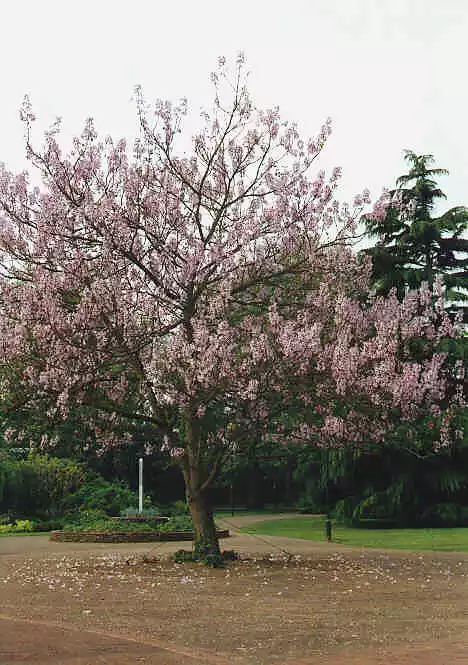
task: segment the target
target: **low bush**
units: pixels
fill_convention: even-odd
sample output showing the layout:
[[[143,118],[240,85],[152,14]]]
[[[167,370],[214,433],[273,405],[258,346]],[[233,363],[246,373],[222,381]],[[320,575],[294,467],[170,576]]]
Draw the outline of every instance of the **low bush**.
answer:
[[[178,500],[171,504],[164,506],[163,512],[161,514],[171,517],[176,516],[189,515],[190,513],[188,506],[186,502],[181,500]]]
[[[0,534],[5,534],[24,533],[32,532],[36,529],[33,521],[27,520],[16,520],[12,522],[4,524],[0,524]]]
[[[449,527],[460,526],[468,526],[468,506],[462,506],[456,503],[444,502],[446,503],[438,503],[428,507],[421,516],[420,523],[424,526],[436,527],[445,526]]]
[[[111,483],[105,480],[102,477],[98,476],[86,482],[75,492],[69,495],[63,505],[67,511],[81,510],[92,511],[101,511],[110,516],[119,516],[125,508],[136,503],[136,494],[122,483],[117,482]]]
[[[131,521],[115,519],[111,519],[104,511],[90,510],[82,511],[70,517],[62,528],[67,531],[96,531],[100,532],[117,531],[162,531],[166,532],[171,531],[185,531],[189,532],[193,530],[193,525],[191,519],[187,516],[175,516],[162,523],[156,520],[150,518],[143,521]]]
[[[65,517],[59,517],[54,519],[48,520],[34,520],[34,532],[48,532],[54,530],[58,530],[63,529],[66,519]]]
[[[238,559],[238,555],[232,550],[224,551],[220,554],[206,553],[208,554],[199,555],[194,551],[184,550],[186,549],[180,549],[173,553],[172,558],[175,563],[183,564],[184,563],[202,563],[208,567],[217,568],[223,567],[225,563],[234,561]]]
[[[301,496],[296,504],[296,508],[298,512],[305,514],[317,514],[322,512],[323,508],[322,504],[318,501],[315,495],[308,492]]]
[[[158,517],[164,514],[159,507],[151,507],[143,508],[143,511],[141,513],[138,508],[133,507],[129,507],[122,511],[121,512],[120,517],[133,518],[141,518],[139,517],[147,518]]]
[[[190,550],[180,549],[173,553],[171,557],[175,563],[188,563],[194,561],[194,553]]]
[[[188,515],[176,515],[171,517],[166,521],[158,525],[158,530],[166,532],[167,531],[193,531],[193,523],[191,517]]]

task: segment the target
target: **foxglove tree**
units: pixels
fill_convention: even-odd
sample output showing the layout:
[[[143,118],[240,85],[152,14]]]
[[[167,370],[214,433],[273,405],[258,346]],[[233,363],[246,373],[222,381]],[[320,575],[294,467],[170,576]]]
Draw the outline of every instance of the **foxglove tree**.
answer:
[[[296,431],[319,441],[356,442],[372,421],[371,407],[379,407],[379,426],[371,429],[374,440],[382,441],[390,412],[409,419],[438,406],[447,398],[444,355],[429,352],[419,363],[405,356],[405,343],[416,335],[434,339],[454,333],[450,322],[426,293],[411,295],[401,304],[393,297],[368,300],[369,266],[358,261],[348,244],[369,197],[365,191],[350,208],[333,199],[340,173],[309,175],[331,129],[327,121],[316,140],[302,141],[296,126],[281,120],[278,108],[262,112],[253,105],[247,90],[242,57],[231,77],[222,58],[212,78],[215,94],[212,110],[202,114],[202,129],[192,137],[189,152],[183,130],[187,102],[147,104],[140,90],[135,91],[141,135],[130,148],[124,140],[100,139],[90,119],[68,153],[61,149],[59,122],[46,133],[43,149],[34,148],[31,135],[34,118],[28,102],[23,109],[29,160],[42,176],[42,188],[32,187],[27,172],[15,176],[3,169],[0,176],[1,242],[1,346],[4,361],[21,367],[21,382],[34,400],[50,398],[65,418],[70,404],[79,402],[113,419],[154,423],[165,432],[164,442],[182,469],[196,536],[195,550],[201,556],[220,553],[206,492],[248,420],[267,423],[271,394],[315,406],[316,417],[307,419]],[[339,402],[347,407],[336,415]],[[385,208],[380,202],[373,214]]]

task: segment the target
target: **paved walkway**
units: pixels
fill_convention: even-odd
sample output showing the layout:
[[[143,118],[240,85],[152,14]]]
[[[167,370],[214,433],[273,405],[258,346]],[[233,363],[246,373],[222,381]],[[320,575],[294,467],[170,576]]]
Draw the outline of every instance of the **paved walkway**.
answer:
[[[306,517],[302,514],[288,513],[282,513],[274,515],[266,515],[256,514],[230,517],[217,519],[217,523],[223,528],[229,529],[230,537],[221,541],[222,548],[236,551],[241,554],[264,555],[283,552],[293,555],[301,555],[337,552],[350,553],[373,552],[377,554],[384,552],[396,557],[408,555],[405,550],[384,550],[363,548],[332,543],[263,535],[253,535],[240,532],[241,527],[258,522],[276,519],[296,517]],[[87,554],[120,553],[127,555],[137,554],[168,555],[181,548],[190,548],[189,542],[136,543],[65,543],[49,541],[49,535],[44,535],[24,535],[0,537],[0,556],[17,556],[42,557],[48,554],[60,555],[66,554],[80,556]],[[436,554],[439,558],[458,559],[461,554],[456,552],[441,552]],[[430,550],[420,552],[421,557],[429,557],[433,554]]]
[[[214,653],[199,649],[187,648],[162,641],[134,639],[124,636],[68,626],[64,627],[44,621],[18,619],[0,616],[0,661],[1,665],[67,665],[117,665],[145,663],[147,665],[179,665],[183,663],[189,665],[228,665],[228,660]]]
[[[144,554],[150,552],[154,554],[169,554],[183,547],[190,548],[190,543],[171,542],[153,543],[69,543],[53,542],[49,540],[49,535],[23,535],[4,537],[0,537],[0,556],[27,555],[34,557],[50,553],[59,554],[82,555],[86,553],[121,552],[121,553]],[[267,554],[284,550],[293,554],[303,554],[320,550],[331,550],[336,551],[337,546],[326,543],[320,543],[304,540],[266,536],[259,536],[241,533],[240,528],[256,522],[292,517],[304,517],[300,514],[288,513],[273,515],[245,515],[216,519],[221,528],[228,528],[231,537],[222,540],[222,546],[227,549],[233,549],[240,553]]]
[[[233,665],[243,662],[230,654],[186,647],[180,642],[130,637],[111,632],[111,627],[103,633],[91,626],[84,629],[67,621],[62,625],[52,621],[42,620],[40,613],[27,617],[17,614],[16,603],[9,605],[7,599],[0,594],[0,665],[126,665],[142,663],[149,665]],[[465,627],[460,626],[460,633],[456,640],[443,639],[417,645],[398,645],[384,656],[368,651],[316,658],[299,658],[282,661],[275,658],[273,662],[279,665],[393,665],[468,665],[468,644]],[[0,573],[14,562],[29,559],[39,560],[66,555],[78,558],[113,553],[128,555],[167,555],[181,547],[181,543],[137,543],[133,544],[67,543],[51,542],[46,535],[0,537]],[[283,551],[289,554],[310,555],[342,552],[357,557],[364,550],[331,543],[245,534],[238,530],[245,525],[264,520],[300,516],[289,514],[236,516],[218,519],[219,524],[229,529],[232,535],[222,543],[224,548],[254,555],[262,555]],[[437,553],[438,559],[468,561],[468,555],[457,553]],[[392,559],[407,556],[407,551],[391,551]],[[421,559],[431,559],[433,552],[420,553]]]

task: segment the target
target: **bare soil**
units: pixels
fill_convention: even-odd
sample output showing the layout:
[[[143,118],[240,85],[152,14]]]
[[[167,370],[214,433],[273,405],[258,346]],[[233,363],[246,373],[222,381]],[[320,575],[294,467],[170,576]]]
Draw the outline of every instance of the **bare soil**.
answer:
[[[177,543],[128,545],[50,543],[45,536],[0,537],[0,664],[47,665],[118,665],[140,663],[159,665],[347,665],[468,665],[468,554],[363,550],[282,538],[259,538],[235,533],[239,518],[228,521],[235,535],[223,543],[225,547],[242,552],[242,558],[225,569],[214,570],[192,565],[177,565],[167,560],[167,553],[178,548]]]

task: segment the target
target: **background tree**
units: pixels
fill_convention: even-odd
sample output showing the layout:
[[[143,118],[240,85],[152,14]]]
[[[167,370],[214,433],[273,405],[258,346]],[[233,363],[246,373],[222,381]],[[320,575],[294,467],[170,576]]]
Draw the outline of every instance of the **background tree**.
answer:
[[[347,245],[367,194],[353,212],[332,199],[339,173],[311,178],[309,172],[331,129],[327,123],[316,140],[302,141],[294,125],[281,121],[278,110],[260,111],[253,106],[245,84],[242,58],[231,80],[222,58],[213,80],[216,95],[212,112],[203,114],[203,129],[193,137],[191,154],[181,153],[178,143],[187,106],[158,101],[152,111],[137,91],[141,135],[130,152],[125,141],[100,140],[90,120],[68,155],[61,152],[58,124],[46,134],[43,150],[34,149],[30,137],[33,115],[27,103],[22,113],[26,124],[28,157],[42,175],[43,190],[29,186],[28,174],[0,173],[2,277],[0,287],[2,353],[6,363],[22,362],[22,379],[34,401],[49,398],[65,419],[71,404],[82,403],[101,418],[125,421],[130,432],[135,423],[146,422],[164,431],[164,445],[181,466],[195,531],[195,554],[203,558],[220,555],[207,491],[231,452],[239,430],[255,422],[269,432],[275,423],[268,419],[270,402],[321,404],[300,431],[316,441],[331,439],[339,445],[360,441],[365,430],[378,442],[398,418],[413,419],[446,398],[445,355],[430,351],[440,336],[454,334],[450,321],[425,293],[411,294],[401,304],[394,298],[362,298],[368,289],[368,271]],[[407,353],[412,337],[433,340],[419,362]],[[434,441],[444,444],[450,439],[446,430],[434,431]],[[105,446],[105,432],[94,430]]]
[[[408,173],[397,178],[396,187],[390,194],[396,202],[379,219],[368,217],[364,221],[369,235],[377,240],[377,244],[364,252],[373,258],[373,281],[378,293],[387,294],[394,287],[401,300],[409,288],[417,288],[424,281],[433,289],[436,278],[443,277],[447,310],[453,314],[461,309],[466,323],[467,319],[468,277],[468,241],[465,236],[468,223],[468,210],[462,206],[455,207],[438,216],[434,217],[434,207],[439,200],[447,198],[436,182],[439,177],[448,173],[447,169],[433,168],[434,159],[432,155],[418,155],[411,151],[405,151],[405,159],[410,167]],[[423,520],[423,512],[438,503],[459,500],[460,488],[467,485],[465,412],[461,410],[457,416],[458,421],[459,445],[456,453],[435,454],[432,446],[426,444],[431,437],[423,417],[412,439],[420,442],[416,456],[414,447],[390,446],[382,449],[379,459],[382,473],[376,473],[375,465],[370,465],[365,461],[360,465],[359,482],[354,483],[354,505],[363,506],[367,510],[387,512],[387,516],[419,520]],[[462,338],[444,342],[443,349],[449,356],[455,372],[463,376],[467,355],[466,339]],[[406,423],[399,428],[399,442],[407,440]]]
[[[437,200],[447,198],[437,184],[437,177],[448,173],[447,169],[431,168],[434,159],[432,155],[418,155],[411,151],[405,151],[405,159],[410,166],[409,172],[396,179],[397,188],[391,192],[398,202],[388,207],[386,215],[382,218],[365,217],[365,224],[368,234],[377,240],[376,246],[364,251],[373,258],[373,276],[378,292],[385,294],[395,287],[401,299],[407,288],[417,288],[424,280],[432,287],[437,276],[443,276],[447,301],[463,306],[466,320],[466,303],[468,291],[468,240],[464,235],[468,227],[468,209],[463,206],[454,207],[437,217],[432,216]]]

